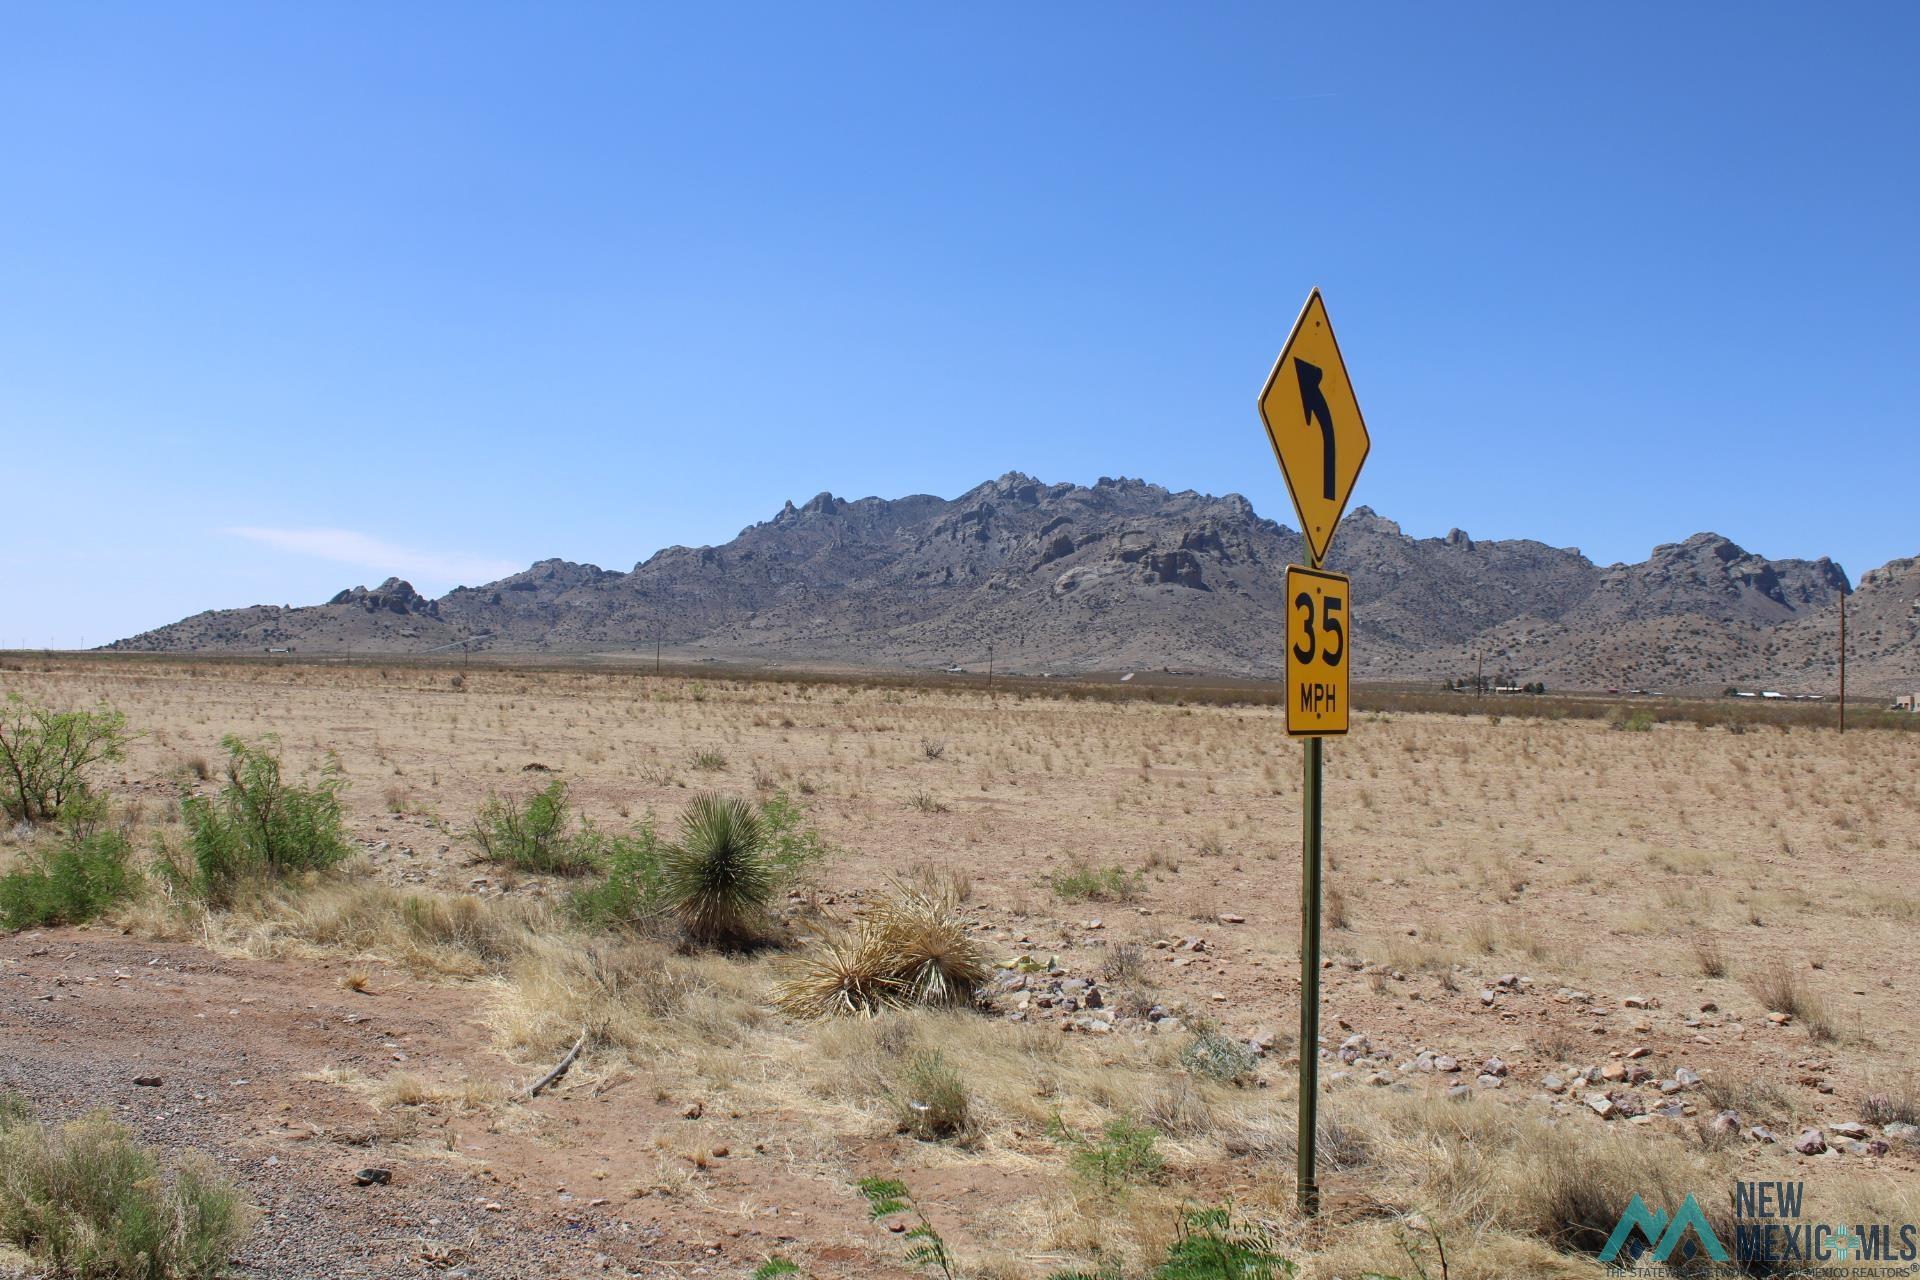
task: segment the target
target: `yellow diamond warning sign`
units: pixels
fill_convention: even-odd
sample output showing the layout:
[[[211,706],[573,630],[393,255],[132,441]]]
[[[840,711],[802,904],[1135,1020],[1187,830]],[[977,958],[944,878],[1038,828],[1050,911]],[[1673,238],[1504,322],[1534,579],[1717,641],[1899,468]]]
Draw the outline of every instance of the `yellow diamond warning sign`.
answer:
[[[1349,732],[1350,583],[1346,576],[1289,565],[1286,580],[1288,615],[1286,643],[1286,729],[1290,736],[1340,735]]]
[[[1314,563],[1322,563],[1368,452],[1370,440],[1319,290],[1313,289],[1258,399],[1258,410],[1293,499]]]

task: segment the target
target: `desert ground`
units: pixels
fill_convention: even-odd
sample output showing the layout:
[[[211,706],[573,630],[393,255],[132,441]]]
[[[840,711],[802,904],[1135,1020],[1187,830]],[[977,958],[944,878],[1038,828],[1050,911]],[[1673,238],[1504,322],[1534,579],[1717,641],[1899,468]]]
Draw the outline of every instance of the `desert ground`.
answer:
[[[236,1274],[264,1276],[746,1276],[778,1257],[817,1277],[909,1276],[905,1215],[871,1218],[858,1179],[898,1178],[946,1243],[960,1276],[1151,1275],[1191,1207],[1230,1204],[1314,1278],[1583,1276],[1631,1193],[1675,1203],[1688,1191],[1724,1216],[1735,1178],[1805,1180],[1811,1212],[1833,1222],[1920,1222],[1914,977],[1920,970],[1920,734],[1793,727],[1610,726],[1604,719],[1368,712],[1327,749],[1322,1216],[1293,1212],[1301,749],[1283,735],[1278,709],[625,672],[51,659],[0,669],[0,690],[50,707],[114,706],[139,738],[95,779],[143,851],[180,839],[180,798],[219,790],[224,736],[277,741],[290,778],[339,761],[355,858],[211,908],[161,881],[91,925],[0,933],[0,1083],[53,1121],[105,1107],[163,1153],[209,1152],[259,1213],[233,1259]],[[670,929],[587,927],[568,908],[585,877],[529,874],[486,861],[466,833],[487,794],[522,796],[557,779],[598,831],[670,830],[697,793],[788,798],[831,850],[782,896],[763,946],[696,946]],[[972,1006],[802,1020],[780,1011],[771,994],[798,957],[901,883],[951,894],[997,969]],[[1255,1051],[1251,1073],[1217,1079],[1191,1050],[1210,1031]],[[965,1118],[936,1134],[916,1127],[918,1095],[939,1084]],[[20,825],[0,839],[0,872],[51,835]],[[1150,1159],[1092,1162],[1113,1125]],[[585,1034],[578,1061],[537,1098],[525,1094]],[[386,1185],[354,1185],[369,1165],[392,1171]]]

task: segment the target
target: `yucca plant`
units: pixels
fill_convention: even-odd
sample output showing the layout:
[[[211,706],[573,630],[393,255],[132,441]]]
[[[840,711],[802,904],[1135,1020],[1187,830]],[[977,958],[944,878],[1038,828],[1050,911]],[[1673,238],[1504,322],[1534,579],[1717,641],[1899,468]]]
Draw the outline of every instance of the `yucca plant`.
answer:
[[[895,977],[905,985],[909,999],[921,1004],[948,1005],[971,1003],[976,990],[992,976],[992,965],[984,949],[972,938],[958,912],[958,902],[952,895],[896,885],[892,896],[878,902],[869,916],[882,949],[892,958]]]
[[[767,829],[755,807],[743,799],[707,794],[696,797],[682,815],[680,839],[665,850],[660,867],[664,898],[694,940],[712,943],[748,937],[765,913],[777,883]]]
[[[792,1017],[810,1020],[845,1014],[868,1015],[908,1002],[908,986],[897,977],[895,960],[872,927],[823,939],[807,954],[788,962],[786,976],[773,988],[774,1005]]]

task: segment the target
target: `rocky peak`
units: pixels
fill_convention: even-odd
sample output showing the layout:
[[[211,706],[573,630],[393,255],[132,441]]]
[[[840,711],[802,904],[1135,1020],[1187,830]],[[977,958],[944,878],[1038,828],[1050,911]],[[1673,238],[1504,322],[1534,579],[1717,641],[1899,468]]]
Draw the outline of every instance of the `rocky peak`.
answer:
[[[329,600],[329,605],[355,605],[370,613],[384,611],[398,615],[417,614],[438,616],[438,603],[421,596],[410,583],[395,577],[390,577],[370,592],[364,585],[342,590]]]

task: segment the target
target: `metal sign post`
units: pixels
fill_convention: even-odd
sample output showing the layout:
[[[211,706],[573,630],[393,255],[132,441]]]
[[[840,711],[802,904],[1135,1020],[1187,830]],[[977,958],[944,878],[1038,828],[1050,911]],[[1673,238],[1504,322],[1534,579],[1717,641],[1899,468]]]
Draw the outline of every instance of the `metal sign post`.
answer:
[[[1349,718],[1350,585],[1345,577],[1322,571],[1327,552],[1371,443],[1319,290],[1313,289],[1260,395],[1257,407],[1300,519],[1311,568],[1289,567],[1287,576],[1286,723],[1288,735],[1304,737],[1302,800],[1301,986],[1298,1053],[1297,1204],[1303,1215],[1317,1215],[1320,1199],[1316,1173],[1322,883],[1323,737],[1347,733]]]

